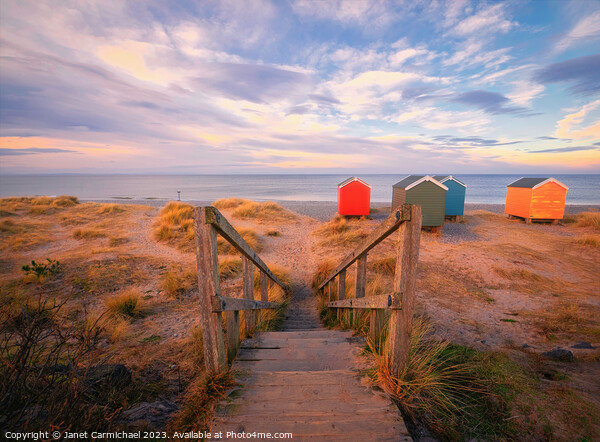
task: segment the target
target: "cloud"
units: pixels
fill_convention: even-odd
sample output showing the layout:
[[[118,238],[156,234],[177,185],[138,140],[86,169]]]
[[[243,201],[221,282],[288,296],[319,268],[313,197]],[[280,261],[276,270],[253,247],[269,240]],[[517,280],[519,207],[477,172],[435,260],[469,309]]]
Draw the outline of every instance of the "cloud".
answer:
[[[538,82],[544,84],[563,82],[569,82],[574,83],[570,88],[574,93],[583,95],[600,92],[600,58],[600,54],[593,55],[575,58],[561,62],[551,64],[537,71],[533,78]]]
[[[597,100],[584,106],[576,112],[566,115],[564,118],[557,122],[555,136],[561,138],[584,139],[600,139],[600,120],[586,127],[579,128],[584,121],[587,115],[596,109],[600,106],[600,100]]]
[[[529,107],[534,99],[536,98],[545,91],[545,87],[537,83],[527,80],[518,80],[511,83],[514,87],[512,91],[506,94],[506,98],[516,105]]]
[[[454,101],[476,107],[490,114],[503,114],[518,113],[523,111],[523,108],[512,106],[506,106],[511,102],[508,98],[498,93],[481,90],[474,90],[460,94],[454,98]]]
[[[583,18],[558,42],[555,47],[556,51],[562,52],[573,46],[582,43],[591,43],[600,38],[600,11],[597,11]]]
[[[590,145],[588,146],[577,146],[557,148],[552,148],[541,150],[529,151],[529,153],[561,153],[581,151],[596,150],[600,150],[598,146]]]
[[[458,137],[447,135],[439,135],[432,138],[437,142],[443,142],[444,144],[456,146],[464,147],[465,144],[475,147],[486,147],[508,145],[518,144],[524,142],[519,140],[511,141],[504,141],[493,139],[486,139],[479,137],[475,136],[463,137]]]
[[[321,20],[330,20],[339,22],[345,25],[361,25],[368,24],[374,28],[383,26],[387,26],[393,22],[395,15],[391,9],[389,2],[382,0],[330,0],[326,1],[304,0],[295,0],[292,4],[292,8],[295,13],[301,16],[306,16]]]
[[[282,100],[302,93],[310,84],[310,78],[305,73],[269,66],[250,64],[220,63],[211,63],[203,66],[202,74],[194,79],[194,86],[203,91],[234,99],[242,99],[257,103],[263,103],[275,100]]]
[[[457,24],[453,26],[449,33],[458,36],[469,36],[476,33],[480,35],[486,33],[494,33],[499,32],[504,33],[510,30],[516,24],[506,18],[503,4],[496,4],[482,9],[475,14],[464,19]]]
[[[10,156],[31,155],[38,154],[61,153],[79,153],[76,151],[66,149],[56,148],[41,148],[31,147],[29,148],[0,148],[0,156]]]

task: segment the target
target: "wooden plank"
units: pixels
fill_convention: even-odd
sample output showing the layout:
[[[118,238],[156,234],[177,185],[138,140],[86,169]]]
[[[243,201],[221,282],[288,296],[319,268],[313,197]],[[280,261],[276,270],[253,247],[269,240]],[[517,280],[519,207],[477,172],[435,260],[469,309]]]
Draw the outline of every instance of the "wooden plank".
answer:
[[[242,256],[243,291],[243,299],[254,301],[254,266],[252,262],[249,258]],[[256,319],[254,314],[248,313],[244,314],[246,334],[251,334],[256,326]]]
[[[227,355],[230,362],[234,360],[240,345],[239,322],[239,311],[227,311],[226,314],[227,338]]]
[[[357,261],[356,269],[355,290],[355,297],[360,298],[365,297],[366,287],[367,260],[367,255],[361,255]]]
[[[229,223],[225,217],[214,207],[209,206],[204,208],[206,209],[206,223],[213,225],[217,232],[227,240],[234,247],[262,271],[274,282],[286,289],[285,285],[275,276],[261,259],[239,234]]]
[[[268,288],[269,280],[267,276],[264,272],[260,271],[260,300],[263,301],[268,301]]]
[[[397,263],[394,282],[394,292],[400,294],[402,309],[392,311],[390,315],[388,345],[391,368],[394,374],[399,374],[407,363],[409,354],[415,296],[416,274],[419,252],[421,227],[422,219],[420,206],[414,205],[410,207],[412,219],[400,226],[397,253]]]
[[[362,241],[356,249],[344,259],[340,265],[324,280],[318,288],[322,288],[343,270],[349,267],[364,254],[368,252],[391,234],[404,222],[410,220],[410,205],[405,204],[393,210],[389,217],[380,224],[376,229],[372,231],[370,235]]]
[[[329,302],[326,306],[333,308],[342,308],[365,309],[390,309],[395,310],[402,309],[401,294],[385,294],[383,295],[379,295],[362,298],[353,298]]]
[[[220,287],[218,265],[218,258],[215,227],[206,222],[207,212],[205,208],[194,208],[194,224],[200,310],[200,320],[203,336],[204,359],[207,372],[216,373],[223,371],[226,367],[226,359],[221,312],[212,312],[212,297],[220,295]]]
[[[333,280],[329,282],[329,289],[328,287],[329,295],[329,300],[332,301],[334,300],[334,282]]]
[[[344,269],[339,273],[338,280],[338,300],[342,300],[345,299],[345,294],[346,274],[346,270]]]
[[[247,299],[219,296],[215,296],[211,298],[212,311],[215,312],[253,310],[266,309],[273,309],[279,307],[278,303]]]
[[[385,324],[385,311],[382,309],[374,309],[370,312],[369,325],[369,337],[373,343],[377,343],[380,339],[384,330]]]

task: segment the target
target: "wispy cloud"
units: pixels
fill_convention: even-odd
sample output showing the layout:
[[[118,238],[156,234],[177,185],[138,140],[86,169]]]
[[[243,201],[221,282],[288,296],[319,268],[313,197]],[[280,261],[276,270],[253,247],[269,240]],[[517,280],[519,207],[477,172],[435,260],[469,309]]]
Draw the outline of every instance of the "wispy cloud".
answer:
[[[490,114],[500,114],[521,113],[525,110],[522,107],[512,106],[510,100],[501,94],[482,90],[475,90],[460,94],[454,98],[454,101],[476,107]]]
[[[586,127],[581,127],[587,116],[592,112],[600,107],[600,100],[595,101],[587,104],[577,111],[566,115],[564,118],[557,122],[555,136],[560,138],[581,139],[600,139],[600,121],[597,121]]]
[[[0,148],[0,156],[9,156],[32,155],[46,154],[67,153],[76,153],[76,151],[66,149],[54,148],[41,148],[31,147],[29,148],[17,148],[13,149],[9,148]]]
[[[572,83],[571,89],[574,93],[584,95],[596,93],[600,92],[600,75],[597,74],[600,72],[600,54],[586,56],[570,59],[565,61],[551,64],[541,69],[535,74],[534,79],[540,83],[545,84],[564,82]]]
[[[600,9],[584,17],[568,32],[561,39],[555,46],[555,51],[562,52],[573,46],[583,43],[590,44],[600,39]]]

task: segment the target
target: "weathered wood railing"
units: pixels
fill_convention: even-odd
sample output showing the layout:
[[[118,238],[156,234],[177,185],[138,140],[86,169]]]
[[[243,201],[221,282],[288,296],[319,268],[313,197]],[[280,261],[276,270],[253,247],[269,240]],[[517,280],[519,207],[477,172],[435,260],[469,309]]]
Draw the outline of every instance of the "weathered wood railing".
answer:
[[[327,289],[329,296],[328,307],[339,309],[371,309],[369,334],[373,340],[382,334],[386,308],[390,310],[388,336],[388,350],[392,369],[396,374],[402,370],[408,359],[415,293],[416,272],[419,252],[422,217],[420,205],[403,205],[394,209],[388,218],[384,221],[351,253],[341,263],[318,287],[318,291]],[[393,293],[366,297],[367,257],[368,252],[390,235],[399,229],[399,239],[397,249],[397,259],[393,289]],[[356,261],[355,298],[345,299],[346,271]],[[334,279],[338,277],[338,299],[334,301]]]
[[[215,207],[195,207],[194,212],[194,220],[200,307],[200,317],[203,334],[204,359],[207,372],[218,373],[227,367],[227,355],[230,360],[234,358],[240,345],[239,324],[239,311],[245,311],[245,330],[253,330],[256,325],[256,315],[249,312],[253,310],[277,308],[278,304],[268,301],[269,280],[285,289],[284,284],[279,280],[219,211]],[[243,290],[243,298],[221,297],[217,243],[218,233],[242,254]],[[255,300],[254,289],[254,266],[260,271],[260,300]],[[225,346],[222,324],[222,313],[226,312],[227,346]]]

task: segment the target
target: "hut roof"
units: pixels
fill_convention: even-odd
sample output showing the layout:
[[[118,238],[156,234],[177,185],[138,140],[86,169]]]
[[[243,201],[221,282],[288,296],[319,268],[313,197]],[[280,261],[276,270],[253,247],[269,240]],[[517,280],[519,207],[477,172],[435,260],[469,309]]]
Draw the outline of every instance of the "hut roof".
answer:
[[[405,178],[392,186],[398,188],[403,188],[408,191],[411,188],[416,186],[425,181],[429,181],[437,185],[445,190],[448,190],[448,188],[432,177],[428,175],[423,176],[421,175],[410,175]]]
[[[372,187],[367,183],[360,179],[356,177],[351,177],[338,184],[338,187],[343,187],[350,183],[354,181],[357,181],[361,183],[370,188]]]
[[[550,177],[551,178],[521,178],[508,185],[507,187],[530,188],[534,189],[543,185],[549,182],[553,182],[564,188],[568,190],[568,187],[554,178]]]
[[[443,184],[445,181],[452,180],[465,187],[466,189],[467,185],[453,176],[451,175],[437,175],[432,177],[434,178],[434,179]]]

